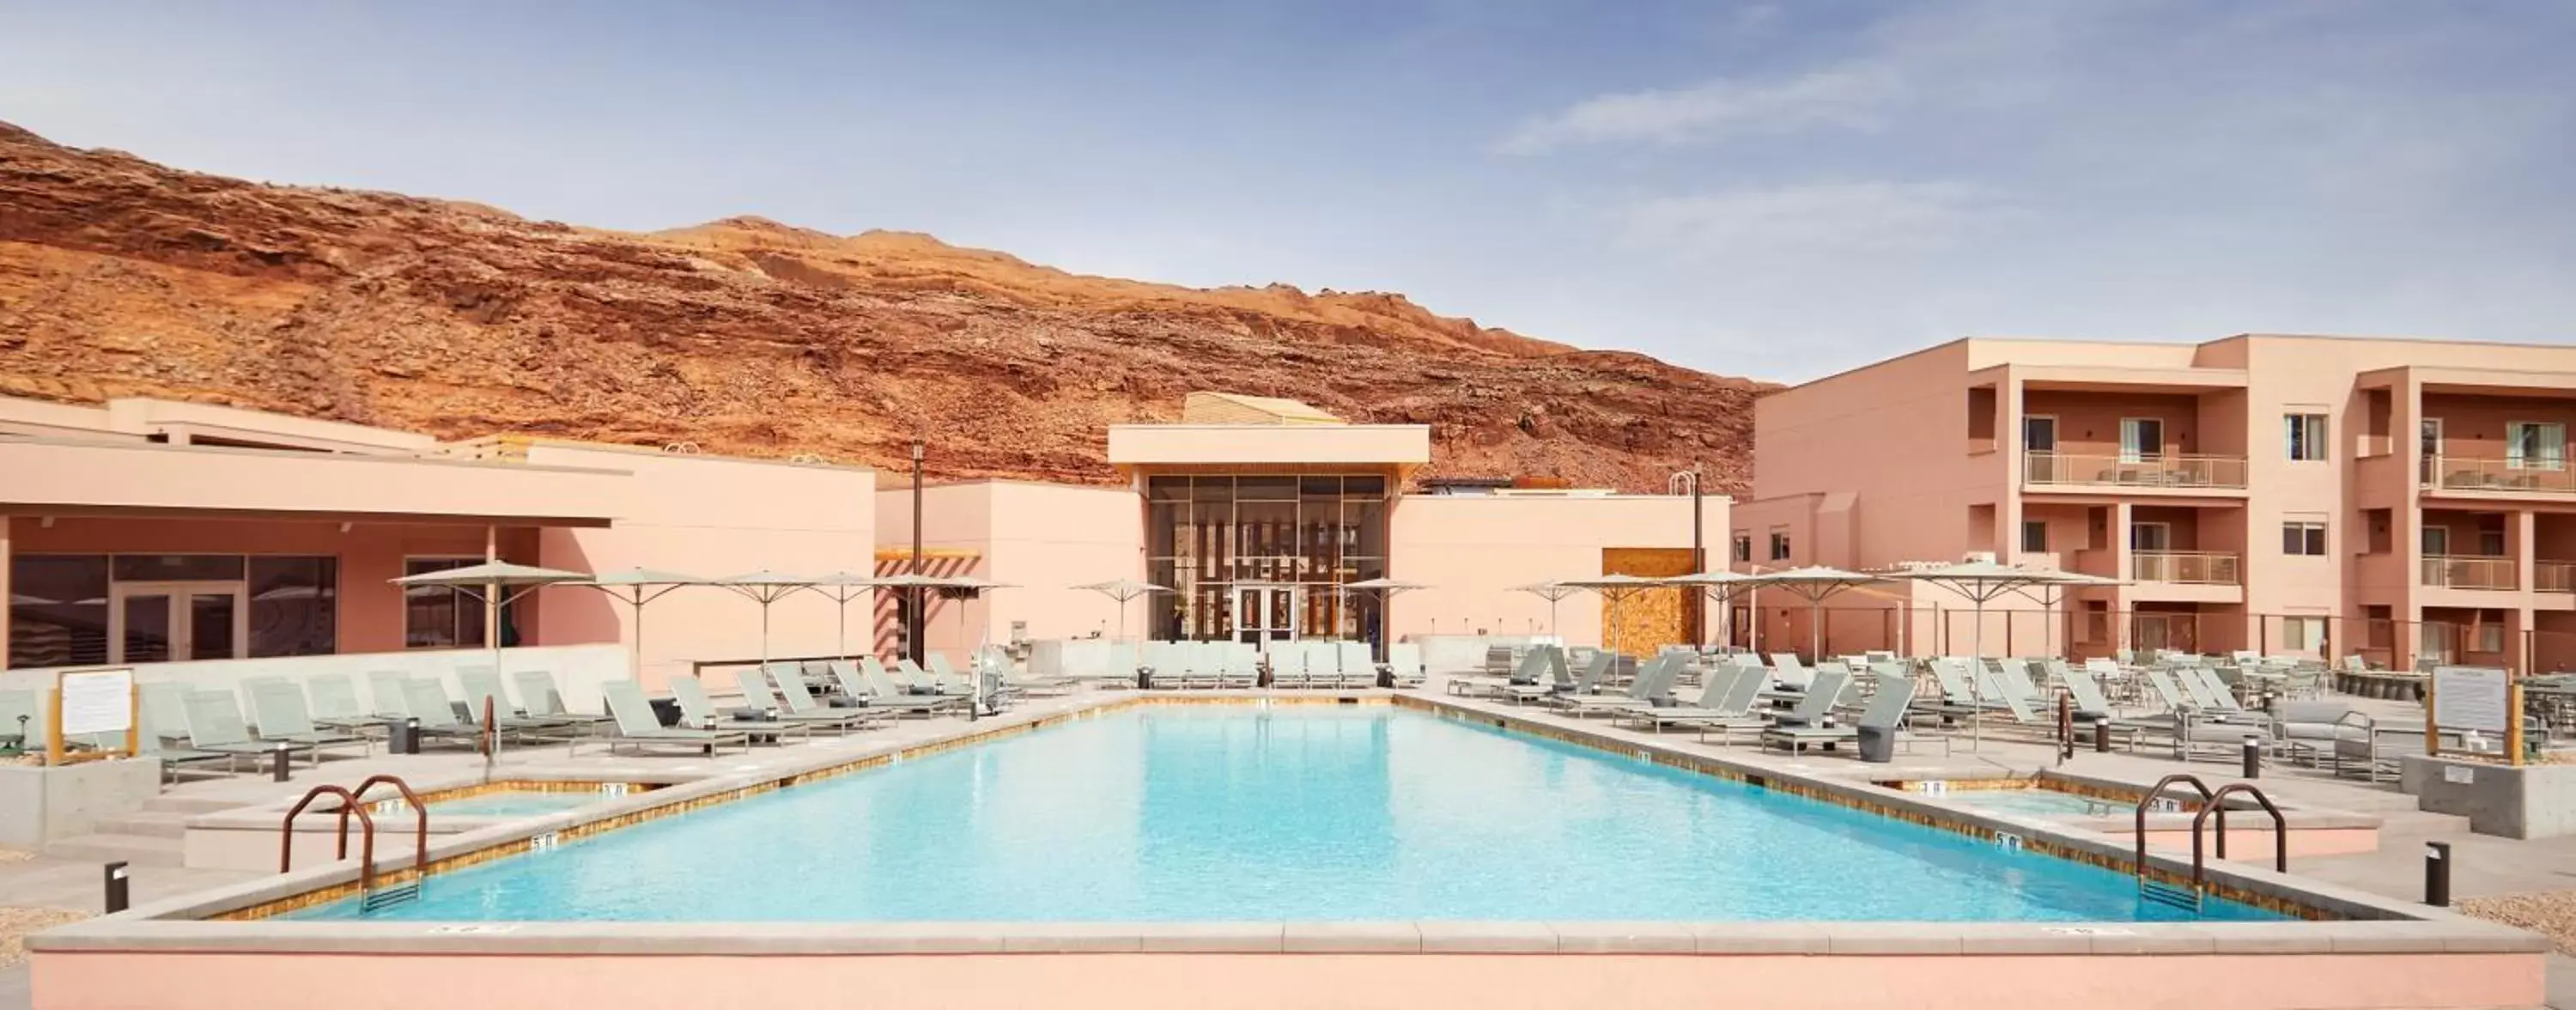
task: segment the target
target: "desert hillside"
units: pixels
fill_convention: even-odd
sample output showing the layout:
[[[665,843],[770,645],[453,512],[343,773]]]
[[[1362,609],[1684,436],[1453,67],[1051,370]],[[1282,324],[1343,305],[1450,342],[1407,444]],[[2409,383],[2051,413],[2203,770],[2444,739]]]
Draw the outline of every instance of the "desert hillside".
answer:
[[[1105,481],[1104,425],[1175,417],[1186,391],[1212,389],[1303,399],[1358,421],[1427,423],[1435,429],[1434,475],[1533,475],[1632,490],[1661,490],[1670,471],[1704,464],[1713,490],[1741,490],[1750,471],[1751,401],[1759,386],[1626,353],[1588,352],[1430,312],[1393,293],[1309,293],[1284,285],[1206,290],[1077,275],[900,231],[840,237],[746,217],[643,235],[532,221],[477,204],[325,188],[267,185],[170,169],[115,151],[70,149],[0,123],[0,394],[83,402],[133,394],[213,402],[462,437],[512,431],[635,444],[695,443],[708,451],[772,457],[802,453],[892,467],[916,433],[929,441],[934,475]]]

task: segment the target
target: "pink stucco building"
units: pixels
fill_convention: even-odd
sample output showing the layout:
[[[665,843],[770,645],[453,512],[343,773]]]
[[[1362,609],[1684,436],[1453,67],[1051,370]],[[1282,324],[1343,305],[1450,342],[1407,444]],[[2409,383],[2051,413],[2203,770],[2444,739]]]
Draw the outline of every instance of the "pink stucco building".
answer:
[[[1758,401],[1755,493],[1735,510],[1728,551],[1737,570],[1816,563],[1870,569],[1980,554],[2127,580],[2128,585],[2072,591],[2062,600],[2009,599],[1996,605],[2020,613],[1988,619],[1985,651],[2096,653],[2161,647],[2359,656],[2404,667],[2420,659],[2452,659],[2549,670],[2576,662],[2576,477],[2567,468],[2567,430],[2576,417],[2576,348],[2245,334],[2195,345],[1965,339],[1786,389]],[[1965,652],[1969,638],[1963,601],[1897,584],[1835,599],[1830,651],[1904,642],[1908,652]],[[1805,636],[1804,615],[1763,604],[1762,633]]]

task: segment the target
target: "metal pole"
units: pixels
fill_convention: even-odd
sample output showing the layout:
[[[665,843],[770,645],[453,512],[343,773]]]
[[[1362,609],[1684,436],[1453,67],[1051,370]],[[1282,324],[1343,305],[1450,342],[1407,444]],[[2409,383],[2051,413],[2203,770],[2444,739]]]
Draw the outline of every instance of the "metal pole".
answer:
[[[117,861],[104,864],[104,910],[108,915],[126,911],[130,904],[129,875],[127,871],[128,862]]]
[[[2424,873],[2424,904],[2445,908],[2450,905],[2450,843],[2438,841],[2426,842]]]
[[[1695,468],[1690,474],[1692,514],[1692,575],[1703,574],[1707,571],[1704,543],[1704,501],[1701,477]],[[1706,612],[1707,600],[1705,594],[1696,594],[1698,598],[1692,635],[1695,643],[1705,642],[1707,627]]]
[[[926,453],[924,441],[915,439],[910,446],[912,469],[912,546],[909,573],[915,576],[923,575],[924,533],[924,500],[923,467]],[[925,661],[925,651],[923,639],[926,597],[917,587],[910,587],[907,594],[912,603],[906,620],[907,654],[917,665]]]

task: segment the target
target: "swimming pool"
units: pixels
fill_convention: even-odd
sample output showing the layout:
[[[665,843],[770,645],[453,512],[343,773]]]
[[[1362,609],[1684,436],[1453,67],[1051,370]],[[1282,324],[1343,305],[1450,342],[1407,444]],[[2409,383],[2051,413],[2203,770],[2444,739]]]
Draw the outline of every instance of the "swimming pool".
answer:
[[[559,791],[503,790],[450,799],[429,801],[430,813],[490,817],[529,816],[559,812],[583,805],[600,802],[610,797],[598,791],[569,792]]]
[[[2152,921],[2278,918],[2254,907],[2212,899],[2199,916],[2140,898],[2130,876],[1813,800],[1574,746],[1392,707],[1136,707],[704,809],[437,876],[418,900],[363,915],[374,921],[966,921],[1089,922],[1504,920]],[[296,913],[298,919],[361,918],[353,899]]]
[[[2035,786],[2024,788],[1953,790],[1944,794],[1951,802],[1997,812],[2041,816],[2109,816],[2131,814],[2134,809],[2134,801],[2109,800]],[[2159,806],[2157,812],[2166,812],[2166,808]]]

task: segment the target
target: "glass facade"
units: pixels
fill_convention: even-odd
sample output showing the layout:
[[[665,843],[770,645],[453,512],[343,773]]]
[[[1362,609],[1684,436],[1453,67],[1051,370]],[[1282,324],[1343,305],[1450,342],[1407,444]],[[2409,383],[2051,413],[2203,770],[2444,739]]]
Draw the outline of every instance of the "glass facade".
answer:
[[[337,557],[325,556],[248,556],[236,554],[23,554],[12,556],[8,667],[16,668],[328,654],[336,652]]]
[[[1375,640],[1378,626],[1370,593],[1339,593],[1341,585],[1386,575],[1388,482],[1383,476],[1291,475],[1156,476],[1147,478],[1148,579],[1177,592],[1151,595],[1150,637],[1178,640],[1241,640],[1245,635]]]

